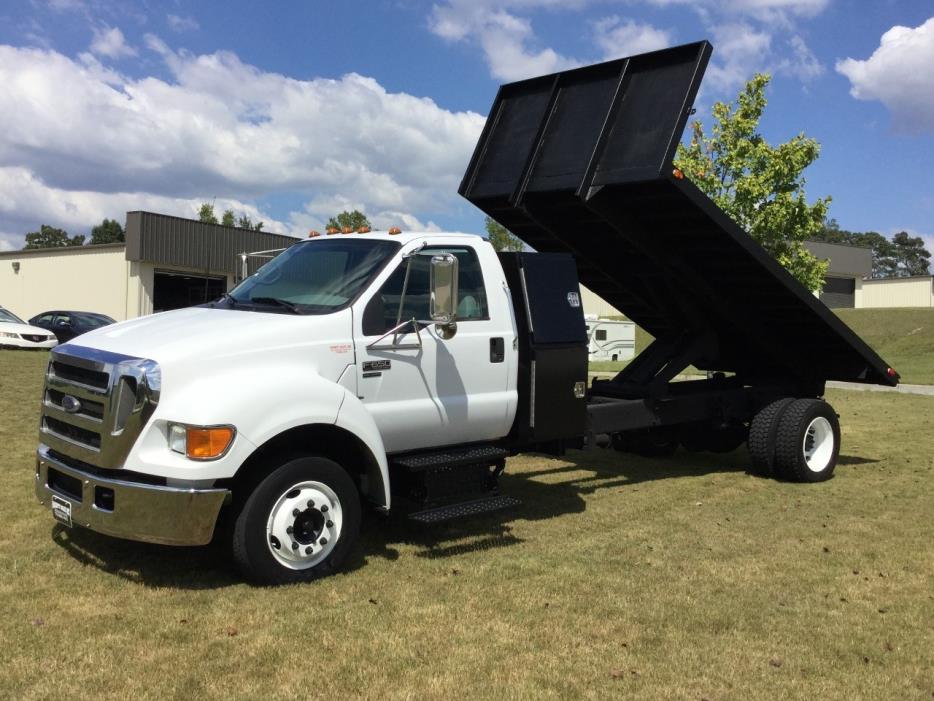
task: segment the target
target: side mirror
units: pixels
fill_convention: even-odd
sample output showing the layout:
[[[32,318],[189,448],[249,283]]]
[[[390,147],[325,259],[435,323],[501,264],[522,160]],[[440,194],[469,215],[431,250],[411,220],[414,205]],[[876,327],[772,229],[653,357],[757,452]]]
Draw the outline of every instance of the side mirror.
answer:
[[[458,259],[452,254],[446,253],[432,255],[430,262],[430,296],[429,313],[431,320],[437,324],[450,327],[454,324],[456,317],[458,293]]]

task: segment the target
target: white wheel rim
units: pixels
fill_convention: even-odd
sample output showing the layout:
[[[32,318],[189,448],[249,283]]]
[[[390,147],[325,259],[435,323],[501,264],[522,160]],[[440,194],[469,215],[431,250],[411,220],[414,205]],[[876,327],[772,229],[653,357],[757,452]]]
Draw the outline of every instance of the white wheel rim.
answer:
[[[802,446],[806,465],[811,472],[819,473],[826,469],[830,463],[834,450],[834,432],[830,423],[825,417],[817,417],[811,421],[805,432]]]
[[[274,558],[282,565],[290,569],[303,570],[314,566],[324,560],[334,548],[340,536],[342,525],[342,508],[337,494],[325,484],[315,481],[304,481],[285,490],[271,509],[266,528],[267,545]]]

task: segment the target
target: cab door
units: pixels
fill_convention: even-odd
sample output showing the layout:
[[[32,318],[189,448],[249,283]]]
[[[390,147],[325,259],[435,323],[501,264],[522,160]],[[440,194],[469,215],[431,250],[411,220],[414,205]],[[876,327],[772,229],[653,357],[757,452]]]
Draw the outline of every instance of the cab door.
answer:
[[[490,301],[476,249],[472,245],[426,247],[400,262],[384,283],[359,305],[354,321],[358,394],[376,421],[388,452],[490,440],[504,436],[509,431],[507,343],[511,350],[513,333],[510,319],[490,312]],[[409,324],[396,334],[384,335],[403,321],[426,321],[429,317],[429,267],[432,254],[451,253],[459,260],[459,283],[457,331],[453,338],[443,339],[433,323]]]

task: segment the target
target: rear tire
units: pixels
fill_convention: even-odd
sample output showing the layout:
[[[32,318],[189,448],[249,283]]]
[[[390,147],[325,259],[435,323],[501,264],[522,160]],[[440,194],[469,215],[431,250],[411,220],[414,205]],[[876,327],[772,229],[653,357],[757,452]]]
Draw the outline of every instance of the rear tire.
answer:
[[[783,398],[772,402],[764,407],[756,414],[751,423],[747,443],[751,461],[751,472],[764,477],[770,477],[774,476],[775,443],[779,428],[780,419],[786,408],[794,402],[794,398]]]
[[[780,478],[796,482],[819,482],[829,479],[832,475],[838,458],[840,446],[840,431],[838,418],[834,410],[827,402],[816,399],[798,399],[787,406],[780,419],[775,444],[775,472]]]
[[[275,469],[259,483],[244,503],[233,524],[231,544],[234,563],[245,577],[259,584],[270,585],[304,582],[335,573],[355,543],[360,530],[361,510],[359,495],[352,479],[336,462],[320,457],[303,457],[288,460]]]

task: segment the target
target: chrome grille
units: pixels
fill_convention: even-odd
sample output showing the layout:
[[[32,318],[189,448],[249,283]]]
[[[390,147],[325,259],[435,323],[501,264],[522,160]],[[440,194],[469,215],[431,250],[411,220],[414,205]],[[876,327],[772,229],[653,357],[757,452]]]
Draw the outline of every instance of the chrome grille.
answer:
[[[121,468],[133,444],[153,412],[159,396],[160,372],[157,364],[150,360],[115,354],[69,344],[53,351],[47,372],[40,427],[40,442],[65,456],[102,468]]]

